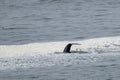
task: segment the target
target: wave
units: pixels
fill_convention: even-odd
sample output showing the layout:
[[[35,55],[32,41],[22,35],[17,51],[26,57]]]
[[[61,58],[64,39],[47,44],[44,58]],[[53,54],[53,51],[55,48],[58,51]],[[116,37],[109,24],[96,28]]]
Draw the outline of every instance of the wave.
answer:
[[[0,57],[9,57],[24,56],[29,56],[44,55],[52,54],[56,52],[62,52],[65,46],[69,43],[79,43],[82,45],[72,47],[72,50],[76,50],[85,51],[89,53],[100,53],[118,51],[116,52],[120,51],[119,48],[120,50],[120,37],[118,36],[116,37],[112,37],[96,38],[90,39],[78,41],[65,41],[53,42],[37,43],[33,43],[21,45],[0,45]]]

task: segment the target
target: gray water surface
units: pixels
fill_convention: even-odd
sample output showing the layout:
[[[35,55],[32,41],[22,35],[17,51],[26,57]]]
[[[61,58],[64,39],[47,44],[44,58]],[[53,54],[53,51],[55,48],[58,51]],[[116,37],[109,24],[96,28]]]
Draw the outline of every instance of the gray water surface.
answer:
[[[2,45],[15,44],[21,44],[37,42],[59,41],[79,40],[97,37],[116,36],[120,35],[120,15],[119,17],[120,11],[120,2],[119,0],[113,1],[115,0],[19,0],[0,0],[0,44]]]
[[[120,41],[120,37],[114,37],[120,35],[120,0],[0,0],[0,80],[120,80]],[[64,42],[74,41],[78,41],[80,40],[83,45],[80,45],[81,49],[91,51],[85,54],[63,54],[65,53],[59,54],[54,54],[55,51],[61,49],[65,46]],[[53,53],[48,53],[50,49]],[[92,40],[88,38],[96,38]],[[103,38],[97,38],[101,36]],[[40,43],[44,41],[46,43]],[[14,45],[18,43],[20,45]],[[43,53],[46,52],[46,54]]]

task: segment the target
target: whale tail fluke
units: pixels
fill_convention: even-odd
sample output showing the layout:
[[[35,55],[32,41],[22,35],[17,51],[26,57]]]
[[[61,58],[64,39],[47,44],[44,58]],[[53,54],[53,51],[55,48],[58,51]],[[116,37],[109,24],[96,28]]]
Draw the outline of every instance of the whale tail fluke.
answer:
[[[70,43],[66,45],[63,51],[63,53],[71,53],[70,50],[72,45],[81,45],[78,43]]]

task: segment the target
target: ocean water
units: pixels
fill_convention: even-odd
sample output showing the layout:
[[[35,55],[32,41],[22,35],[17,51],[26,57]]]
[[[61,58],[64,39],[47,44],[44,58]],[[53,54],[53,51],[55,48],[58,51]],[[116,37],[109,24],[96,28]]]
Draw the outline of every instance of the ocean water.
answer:
[[[120,15],[120,0],[0,0],[0,80],[119,80],[120,78]],[[69,43],[77,43],[82,44],[77,46],[72,46],[72,50],[77,50],[79,53],[72,53],[68,54],[62,53],[63,49]],[[78,51],[84,51],[88,53],[80,52]]]

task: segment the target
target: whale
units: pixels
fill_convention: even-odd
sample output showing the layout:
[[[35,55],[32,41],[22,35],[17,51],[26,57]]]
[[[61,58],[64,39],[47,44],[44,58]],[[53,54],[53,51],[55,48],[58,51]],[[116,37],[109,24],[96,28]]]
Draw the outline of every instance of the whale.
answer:
[[[68,43],[65,47],[63,51],[63,53],[71,53],[71,52],[70,49],[71,51],[71,46],[74,45],[82,45],[78,43]]]

